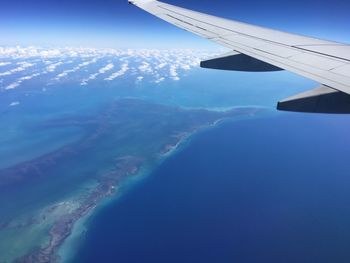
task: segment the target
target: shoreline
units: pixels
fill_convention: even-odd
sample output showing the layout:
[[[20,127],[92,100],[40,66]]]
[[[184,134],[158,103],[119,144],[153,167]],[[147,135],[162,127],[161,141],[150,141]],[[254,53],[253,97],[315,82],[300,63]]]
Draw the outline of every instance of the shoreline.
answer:
[[[124,179],[120,184],[118,190],[112,195],[105,198],[89,213],[85,216],[76,221],[76,222],[72,229],[70,237],[69,235],[57,251],[60,263],[69,263],[74,258],[77,247],[78,249],[81,244],[80,241],[84,238],[84,234],[88,231],[88,226],[93,217],[97,215],[99,211],[116,202],[123,196],[123,194],[129,190],[130,185],[137,183],[147,176],[152,172],[152,169],[145,169],[141,166],[139,171],[135,174],[129,177]]]
[[[59,262],[64,263],[69,263],[73,259],[75,255],[72,251],[73,248],[68,246],[70,245],[65,243],[67,242],[73,244],[74,248],[79,247],[79,241],[82,237],[83,234],[87,231],[89,222],[98,211],[100,209],[102,209],[111,204],[118,201],[125,191],[129,190],[129,184],[133,184],[135,183],[134,179],[136,179],[137,183],[149,175],[166,160],[183,149],[187,143],[190,143],[190,139],[196,134],[209,128],[216,127],[221,124],[224,118],[215,121],[211,124],[200,127],[191,132],[184,133],[179,136],[179,140],[173,145],[166,145],[166,151],[160,153],[158,159],[151,168],[147,169],[141,165],[137,173],[130,177],[125,178],[121,183],[119,187],[125,189],[117,192],[110,196],[105,198],[105,200],[101,200],[101,203],[92,210],[85,216],[78,219],[76,223],[72,228],[71,233],[76,235],[74,236],[68,236],[61,246],[57,251],[57,255],[59,256]],[[82,229],[82,231],[78,230]]]
[[[80,196],[81,202],[76,203],[77,206],[69,210],[64,210],[56,219],[56,215],[51,214],[54,221],[48,233],[49,240],[47,244],[32,251],[14,261],[16,263],[26,263],[35,262],[39,263],[50,262],[69,262],[74,256],[74,252],[70,246],[79,247],[79,242],[86,231],[89,220],[107,205],[115,202],[122,196],[124,192],[130,189],[129,184],[137,183],[150,174],[166,160],[170,157],[179,152],[188,144],[195,135],[208,129],[217,127],[226,121],[237,121],[241,119],[248,119],[254,117],[263,110],[262,109],[237,107],[224,112],[221,114],[212,115],[212,110],[205,110],[202,114],[210,114],[204,119],[199,119],[195,122],[190,123],[189,127],[184,126],[178,131],[169,137],[162,147],[158,153],[151,153],[155,156],[145,158],[127,155],[114,159],[114,168],[106,172],[96,179],[97,184],[88,191],[86,196]],[[88,146],[99,137],[93,136],[87,137]],[[100,125],[104,128],[107,125],[102,121]],[[195,114],[202,112],[198,109],[192,113]],[[185,111],[183,108],[179,108],[179,112]],[[51,206],[55,206],[60,206],[60,202]],[[49,210],[51,207],[46,207],[43,211]],[[99,131],[98,136],[104,134]],[[107,115],[112,114],[107,111]],[[1,227],[6,229],[6,225]],[[102,116],[101,121],[105,119]]]
[[[49,244],[30,253],[15,261],[17,263],[24,263],[35,262],[39,263],[50,262],[59,262],[58,254],[57,253],[60,247],[70,235],[72,233],[75,223],[91,214],[99,204],[104,199],[115,194],[118,190],[117,182],[123,179],[123,177],[135,175],[139,168],[139,159],[128,156],[123,158],[118,158],[116,165],[115,170],[105,175],[97,186],[79,206],[70,213],[64,215],[56,221],[49,231],[50,239]]]
[[[57,251],[57,255],[60,256],[59,261],[61,263],[70,263],[70,260],[74,258],[74,252],[72,252],[73,247],[69,247],[68,243],[73,244],[74,248],[80,247],[79,241],[88,230],[88,221],[92,219],[95,214],[97,214],[99,209],[102,209],[111,204],[118,201],[126,191],[130,190],[128,185],[136,183],[130,181],[136,179],[137,183],[146,177],[150,175],[164,162],[169,158],[178,153],[191,142],[191,138],[197,134],[219,126],[224,123],[230,121],[234,122],[239,120],[256,116],[255,112],[248,116],[244,114],[242,119],[239,115],[232,118],[223,117],[209,124],[198,127],[192,131],[183,133],[178,136],[179,140],[174,144],[166,145],[165,150],[160,152],[158,158],[152,167],[147,168],[140,166],[138,172],[132,176],[124,179],[119,187],[125,189],[106,198],[88,214],[77,221],[76,225],[72,229],[72,233],[77,234],[74,236],[68,236],[66,240],[62,245]],[[222,112],[227,113],[236,109],[243,109],[240,107],[236,107]],[[79,229],[83,229],[83,231],[79,231]],[[260,111],[260,108],[255,110]],[[246,108],[251,110],[253,108]],[[65,242],[68,242],[66,246]]]
[[[138,171],[133,175],[126,178],[120,183],[119,187],[120,191],[117,190],[113,195],[107,197],[97,206],[87,214],[77,220],[75,225],[72,227],[71,234],[65,240],[57,251],[58,262],[63,263],[68,263],[75,257],[73,249],[80,246],[79,242],[88,229],[89,220],[91,220],[98,212],[98,210],[103,209],[108,205],[113,204],[119,200],[126,191],[129,191],[133,184],[138,183],[151,174],[158,167],[165,161],[170,157],[179,152],[186,144],[190,142],[190,138],[201,130],[217,125],[217,120],[212,124],[204,127],[200,127],[194,131],[182,134],[179,138],[181,138],[173,145],[168,145],[164,148],[168,149],[164,152],[160,152],[158,160],[153,164],[153,167],[147,167],[140,166]],[[72,245],[73,247],[69,246]]]

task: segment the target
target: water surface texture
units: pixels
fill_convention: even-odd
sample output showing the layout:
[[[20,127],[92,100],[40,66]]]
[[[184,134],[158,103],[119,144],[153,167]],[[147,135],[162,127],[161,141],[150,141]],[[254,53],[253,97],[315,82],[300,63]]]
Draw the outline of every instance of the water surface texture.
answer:
[[[332,262],[347,262],[348,212],[348,116],[311,115],[280,113],[275,110],[276,102],[285,97],[315,87],[316,83],[285,72],[255,74],[199,69],[199,61],[216,54],[202,50],[130,50],[75,48],[0,47],[0,263],[15,262],[145,262],[233,262],[262,262],[258,259],[280,262],[325,261],[333,257]]]
[[[276,118],[225,123],[219,127],[200,134],[184,149],[164,162],[146,181],[132,190],[116,203],[106,208],[90,222],[85,241],[74,262],[111,262],[116,261],[125,263],[148,262],[310,262],[350,262],[350,253],[348,247],[350,243],[350,184],[348,158],[350,152],[347,136],[347,117],[334,117],[302,116],[295,114],[287,114]]]

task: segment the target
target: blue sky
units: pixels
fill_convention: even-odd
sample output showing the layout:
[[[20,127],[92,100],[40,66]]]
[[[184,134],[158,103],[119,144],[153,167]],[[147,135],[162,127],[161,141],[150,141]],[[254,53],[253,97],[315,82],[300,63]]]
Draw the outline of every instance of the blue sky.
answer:
[[[91,0],[13,0],[2,2],[0,12],[0,45],[25,45],[58,46],[108,47],[119,48],[171,48],[175,47],[186,48],[212,48],[217,46],[191,34],[176,28],[162,21],[127,3],[127,0],[105,0],[101,1]],[[348,13],[350,9],[350,1],[338,0],[296,0],[292,1],[272,0],[257,1],[241,0],[166,0],[166,2],[215,15],[287,31],[343,42],[350,42],[350,33],[348,29],[350,22],[350,17]]]

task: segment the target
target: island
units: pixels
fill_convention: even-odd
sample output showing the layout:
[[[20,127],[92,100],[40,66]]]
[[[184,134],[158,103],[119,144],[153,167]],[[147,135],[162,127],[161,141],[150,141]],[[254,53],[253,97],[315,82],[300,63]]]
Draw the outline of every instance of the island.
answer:
[[[225,111],[212,111],[204,109],[189,109],[157,104],[137,99],[119,99],[104,107],[97,113],[84,116],[73,116],[69,114],[63,119],[50,119],[31,128],[49,132],[54,129],[65,129],[74,127],[82,130],[84,135],[78,140],[59,149],[25,162],[0,170],[0,198],[5,201],[1,212],[4,216],[0,217],[0,262],[15,262],[19,263],[40,262],[61,262],[57,252],[65,241],[71,234],[78,221],[93,214],[96,208],[108,200],[118,197],[122,192],[123,183],[134,177],[144,176],[177,149],[196,132],[218,125],[220,121],[235,120],[240,118],[253,116],[263,110],[255,108],[236,108]]]

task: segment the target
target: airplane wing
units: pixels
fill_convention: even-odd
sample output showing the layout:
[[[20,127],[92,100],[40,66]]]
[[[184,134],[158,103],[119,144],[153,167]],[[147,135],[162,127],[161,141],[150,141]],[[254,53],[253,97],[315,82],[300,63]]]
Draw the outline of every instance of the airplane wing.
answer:
[[[290,71],[320,83],[322,87],[283,100],[278,103],[278,109],[290,111],[330,113],[350,113],[350,45],[307,37],[278,31],[235,21],[225,19],[193,11],[154,0],[129,0],[129,2],[162,19],[183,29],[215,42],[232,50],[230,53],[202,62],[200,67],[228,70],[232,70],[258,72],[284,70]]]

